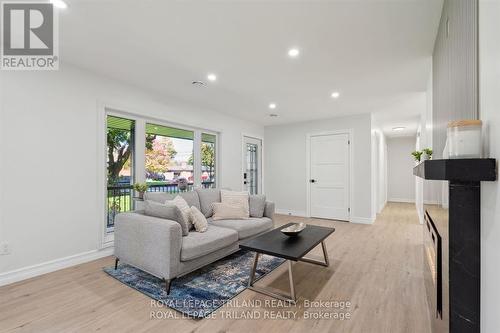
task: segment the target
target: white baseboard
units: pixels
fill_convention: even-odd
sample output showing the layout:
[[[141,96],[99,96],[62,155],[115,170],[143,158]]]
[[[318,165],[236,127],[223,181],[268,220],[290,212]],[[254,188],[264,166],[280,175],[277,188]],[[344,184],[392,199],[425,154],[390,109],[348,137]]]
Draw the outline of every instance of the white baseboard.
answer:
[[[424,223],[424,217],[421,212],[418,208],[419,207],[416,207],[417,213],[419,219],[419,223],[422,224]]]
[[[114,247],[109,247],[101,250],[94,250],[46,262],[22,268],[10,271],[4,273],[0,273],[0,286],[9,284],[48,273],[69,267],[84,263],[112,255],[114,252]]]
[[[415,201],[414,199],[400,198],[390,198],[389,197],[388,202],[392,202],[407,203],[415,203]]]
[[[385,207],[387,203],[387,201],[386,201],[378,207],[378,212],[376,213],[381,213],[382,211]]]
[[[439,202],[435,200],[424,200],[424,204],[431,205],[439,205]]]
[[[294,216],[301,217],[307,217],[307,215],[305,211],[300,211],[285,209],[276,209],[277,214]],[[376,218],[374,217],[370,218],[360,217],[354,217],[350,216],[349,222],[363,224],[373,224]]]
[[[300,211],[285,209],[276,209],[276,213],[279,214],[284,215],[288,215],[302,217],[308,217],[305,215],[307,215],[305,211]]]
[[[352,217],[351,215],[350,220],[351,223],[366,224],[373,224],[376,218],[374,217],[369,218],[361,217]]]

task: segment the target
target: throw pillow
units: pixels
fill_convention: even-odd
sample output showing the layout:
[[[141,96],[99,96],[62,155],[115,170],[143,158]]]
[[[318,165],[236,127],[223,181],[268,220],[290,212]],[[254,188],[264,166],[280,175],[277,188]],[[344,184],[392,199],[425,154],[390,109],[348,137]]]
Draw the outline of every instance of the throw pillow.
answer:
[[[266,203],[266,196],[264,195],[250,195],[249,200],[249,208],[250,216],[253,217],[261,218],[265,215],[264,214]]]
[[[207,231],[208,227],[208,223],[206,218],[194,205],[190,208],[193,219],[193,221],[194,227],[197,232],[203,232]]]
[[[234,219],[248,219],[248,213],[242,205],[232,205],[225,203],[212,203],[213,210],[213,214],[212,218],[215,222],[217,220]]]
[[[168,204],[163,204],[148,200],[144,201],[144,215],[175,221],[180,224],[182,231],[182,236],[187,236],[189,232],[189,225],[185,223],[182,213],[178,207],[174,205]]]
[[[170,204],[174,205],[178,207],[182,214],[183,219],[184,223],[188,226],[188,230],[192,228],[192,219],[191,212],[190,208],[185,199],[178,195],[172,200],[168,200],[167,199],[166,204]]]
[[[249,193],[244,191],[242,192],[233,191],[225,190],[221,190],[221,202],[229,205],[242,207],[244,208],[247,219],[249,216]]]

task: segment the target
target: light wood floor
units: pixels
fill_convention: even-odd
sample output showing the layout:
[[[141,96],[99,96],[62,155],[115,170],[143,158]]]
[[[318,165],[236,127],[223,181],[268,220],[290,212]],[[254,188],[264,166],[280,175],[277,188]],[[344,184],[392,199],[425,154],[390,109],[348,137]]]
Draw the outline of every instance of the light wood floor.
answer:
[[[418,223],[414,205],[389,203],[372,226],[316,219],[291,218],[286,216],[277,216],[278,224],[284,224],[291,220],[336,227],[336,232],[326,241],[331,265],[327,268],[300,262],[293,265],[296,289],[299,299],[298,308],[282,306],[274,308],[264,302],[272,298],[247,290],[236,297],[238,301],[260,300],[263,306],[240,308],[225,306],[217,311],[214,318],[200,320],[186,319],[150,319],[151,312],[160,310],[163,314],[180,315],[167,307],[153,308],[149,298],[111,278],[102,271],[102,266],[113,265],[113,258],[109,257],[17,283],[0,288],[0,332],[7,332],[144,332],[148,331],[169,332],[331,332],[430,332],[430,324],[426,308],[422,271],[422,228]],[[258,283],[287,290],[288,284],[287,265],[282,265]],[[353,304],[349,309],[321,308],[304,308],[304,300],[349,301]],[[304,315],[320,311],[324,314],[350,313],[351,319],[305,319]],[[223,315],[242,316],[251,313],[259,313],[261,320],[247,319],[223,318]],[[289,315],[290,319],[263,319],[264,315]],[[311,253],[319,258],[321,251],[320,246]],[[296,311],[296,317],[285,311]]]

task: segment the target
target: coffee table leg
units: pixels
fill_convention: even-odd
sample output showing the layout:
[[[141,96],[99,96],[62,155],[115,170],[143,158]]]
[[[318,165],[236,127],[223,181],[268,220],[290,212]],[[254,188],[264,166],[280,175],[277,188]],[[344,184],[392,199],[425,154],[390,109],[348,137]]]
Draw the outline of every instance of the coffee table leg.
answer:
[[[292,261],[290,260],[288,260],[289,281],[290,285],[290,295],[292,300],[295,301],[296,299],[295,292],[295,288],[293,278],[292,265]]]
[[[255,253],[255,257],[253,265],[250,272],[250,276],[248,282],[248,289],[282,300],[294,303],[296,303],[295,288],[293,279],[292,266],[292,261],[288,260],[289,281],[290,285],[290,295],[283,294],[283,293],[277,290],[272,292],[271,289],[276,290],[273,288],[265,288],[254,285],[255,275],[256,270],[260,253]]]
[[[254,261],[250,274],[249,280],[248,283],[248,287],[252,287],[254,282],[255,274],[257,266],[260,253],[256,252],[255,254]]]
[[[329,260],[327,251],[326,246],[324,241],[322,241],[321,244],[324,257],[324,262],[323,262],[316,260],[303,257],[304,258],[297,259],[300,261],[323,266],[328,267],[329,265]]]
[[[321,242],[321,243],[324,256],[326,266],[328,267],[329,265],[329,260],[327,251],[326,246],[324,241]]]

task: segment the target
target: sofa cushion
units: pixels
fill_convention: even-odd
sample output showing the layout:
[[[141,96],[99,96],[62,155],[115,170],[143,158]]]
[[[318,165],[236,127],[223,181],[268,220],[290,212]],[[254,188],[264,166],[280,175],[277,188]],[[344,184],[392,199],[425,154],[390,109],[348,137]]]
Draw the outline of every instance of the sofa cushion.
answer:
[[[189,229],[189,224],[185,222],[185,221],[180,210],[177,206],[169,204],[162,204],[154,201],[146,200],[144,203],[144,215],[166,219],[178,222],[180,224],[182,231],[182,235],[184,236],[188,235]]]
[[[178,194],[182,197],[183,197],[190,207],[194,206],[195,207],[199,210],[201,210],[200,202],[198,194],[196,191],[187,191],[189,192],[183,192]]]
[[[212,203],[217,202],[221,202],[220,191],[219,189],[196,189],[197,195],[198,193],[201,208],[201,212],[208,218],[208,217],[212,216],[213,212],[212,207]]]
[[[250,195],[249,198],[249,209],[250,217],[254,217],[261,218],[264,216],[264,212],[266,204],[266,196],[264,195]]]
[[[144,200],[148,200],[164,204],[167,200],[173,200],[177,194],[173,194],[165,192],[145,192],[144,195]]]
[[[189,232],[189,236],[182,237],[181,254],[181,261],[189,261],[208,254],[232,244],[238,241],[238,234],[235,230],[209,225],[207,231],[202,233],[194,231]]]
[[[209,225],[214,226],[235,230],[238,234],[238,239],[244,239],[258,234],[265,231],[273,228],[273,221],[269,218],[265,217],[263,218],[252,218],[241,220],[210,220]]]
[[[185,199],[185,200],[190,207],[193,206],[198,207],[196,208],[201,209],[198,194],[196,191],[189,191],[187,192],[176,193],[160,192],[146,192],[144,195],[144,199],[153,201],[161,203],[165,203],[168,200],[172,200],[178,195]]]

